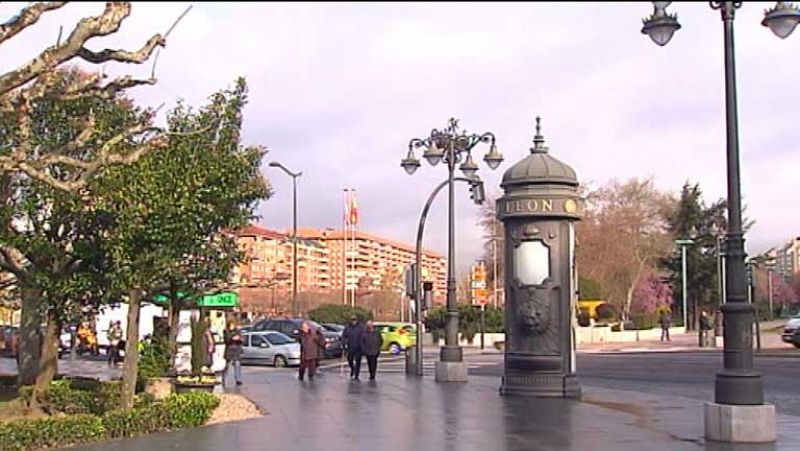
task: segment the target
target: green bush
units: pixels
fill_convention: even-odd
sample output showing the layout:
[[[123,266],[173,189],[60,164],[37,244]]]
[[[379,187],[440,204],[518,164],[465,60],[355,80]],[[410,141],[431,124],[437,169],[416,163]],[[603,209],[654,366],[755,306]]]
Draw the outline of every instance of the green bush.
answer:
[[[61,447],[97,441],[106,438],[101,418],[97,416],[84,414],[64,417],[32,420],[19,420],[0,423],[0,450],[26,450],[50,447]]]
[[[63,379],[52,382],[48,388],[37,396],[37,400],[44,411],[50,414],[60,413],[73,414],[92,414],[99,415],[119,407],[121,392],[121,384],[116,381],[109,381],[103,382],[93,379]],[[20,397],[24,399],[29,403],[31,397],[26,390],[25,396],[20,390]]]
[[[638,330],[645,330],[654,328],[659,325],[659,313],[641,313],[637,314],[631,314],[631,320],[633,324],[633,329]]]
[[[16,420],[0,424],[0,451],[38,449],[48,447],[60,447],[123,437],[127,437],[167,430],[200,426],[207,421],[219,403],[218,399],[209,393],[192,392],[187,394],[173,395],[162,401],[155,402],[150,398],[144,397],[136,403],[136,407],[129,411],[109,411],[102,415],[82,414],[33,420]]]
[[[137,391],[142,392],[145,384],[148,379],[168,376],[170,371],[170,355],[168,345],[165,340],[157,339],[153,339],[150,343],[146,343],[140,351],[140,356],[138,364],[137,383]]]
[[[466,340],[471,343],[475,336],[480,332],[481,322],[481,311],[478,306],[468,305],[458,305],[459,319],[459,331]],[[446,309],[443,307],[437,307],[432,309],[428,310],[425,320],[426,331],[431,333],[435,341],[444,336],[444,332],[446,323]],[[504,333],[504,313],[503,309],[486,306],[484,314],[484,325],[486,333]]]
[[[350,323],[350,319],[354,314],[363,323],[372,318],[372,313],[361,307],[352,307],[347,305],[335,304],[323,304],[309,312],[309,319],[319,323],[329,323],[345,325]]]

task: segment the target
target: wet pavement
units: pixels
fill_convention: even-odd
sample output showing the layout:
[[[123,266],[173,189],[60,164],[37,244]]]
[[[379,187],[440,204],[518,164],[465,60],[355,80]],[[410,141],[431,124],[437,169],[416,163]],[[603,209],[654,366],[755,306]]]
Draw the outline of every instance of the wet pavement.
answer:
[[[637,392],[585,386],[582,401],[547,399],[506,398],[498,395],[499,378],[473,375],[467,384],[438,384],[428,377],[421,379],[394,373],[379,374],[377,382],[353,382],[338,370],[329,368],[313,382],[299,382],[294,371],[263,368],[246,368],[245,385],[237,390],[258,404],[266,414],[258,419],[105,443],[80,449],[129,451],[176,450],[353,450],[544,450],[725,450],[748,451],[800,449],[800,417],[779,415],[779,443],[772,445],[734,445],[707,443],[703,440],[702,401],[674,396],[669,397]]]

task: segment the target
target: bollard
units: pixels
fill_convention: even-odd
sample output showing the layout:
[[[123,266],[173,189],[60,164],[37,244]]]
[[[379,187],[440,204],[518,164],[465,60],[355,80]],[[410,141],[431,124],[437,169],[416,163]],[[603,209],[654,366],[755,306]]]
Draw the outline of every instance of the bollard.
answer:
[[[407,375],[415,375],[417,371],[416,367],[417,361],[417,353],[416,347],[408,347],[405,351],[405,370]]]

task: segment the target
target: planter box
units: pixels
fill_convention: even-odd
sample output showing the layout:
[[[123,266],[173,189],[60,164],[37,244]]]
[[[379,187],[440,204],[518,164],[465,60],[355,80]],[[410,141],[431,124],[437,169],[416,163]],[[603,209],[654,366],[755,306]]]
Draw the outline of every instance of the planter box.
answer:
[[[200,391],[208,393],[212,393],[216,385],[216,384],[185,383],[175,382],[174,385],[176,393],[180,394],[187,393],[193,391]]]

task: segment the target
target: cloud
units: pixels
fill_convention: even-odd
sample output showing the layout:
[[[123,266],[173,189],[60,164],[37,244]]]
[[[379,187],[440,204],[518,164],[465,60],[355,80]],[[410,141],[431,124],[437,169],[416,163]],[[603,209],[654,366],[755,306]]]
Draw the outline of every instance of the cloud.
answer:
[[[726,195],[725,118],[722,30],[719,14],[703,3],[674,3],[669,10],[678,12],[682,27],[668,46],[658,47],[640,33],[641,19],[652,11],[646,3],[349,3],[198,3],[174,31],[157,64],[158,86],[136,89],[135,97],[146,105],[170,104],[180,97],[196,105],[240,75],[248,78],[251,100],[245,113],[244,132],[246,142],[268,145],[268,157],[304,173],[298,186],[301,226],[341,227],[343,187],[357,188],[365,230],[413,243],[422,206],[433,187],[447,176],[444,168],[425,166],[409,178],[399,166],[409,140],[444,125],[453,116],[470,132],[494,131],[507,161],[494,173],[482,164],[480,172],[490,192],[498,191],[502,172],[529,152],[535,115],[543,116],[543,130],[553,155],[575,167],[581,181],[600,183],[612,178],[652,177],[659,188],[678,191],[685,180],[699,182],[709,202]],[[736,31],[742,185],[749,216],[757,221],[747,238],[749,252],[758,252],[798,234],[800,215],[795,207],[800,150],[794,133],[800,94],[797,90],[799,36],[780,41],[760,24],[762,9],[746,3],[737,13]],[[189,3],[136,3],[120,33],[97,41],[93,46],[138,47],[154,32],[165,31]],[[33,51],[54,42],[60,24],[67,27],[79,18],[102,10],[102,4],[71,4],[2,47],[2,69],[19,64]],[[476,225],[478,208],[471,204],[465,187],[459,187],[457,197],[458,262],[461,270],[482,253],[481,231]],[[291,226],[291,179],[265,165],[264,170],[277,191],[274,197],[259,207],[265,226],[284,229]],[[444,195],[433,205],[426,231],[426,246],[446,254],[446,204]],[[150,66],[107,66],[107,72],[149,75]],[[21,4],[3,4],[0,12],[10,17]]]

